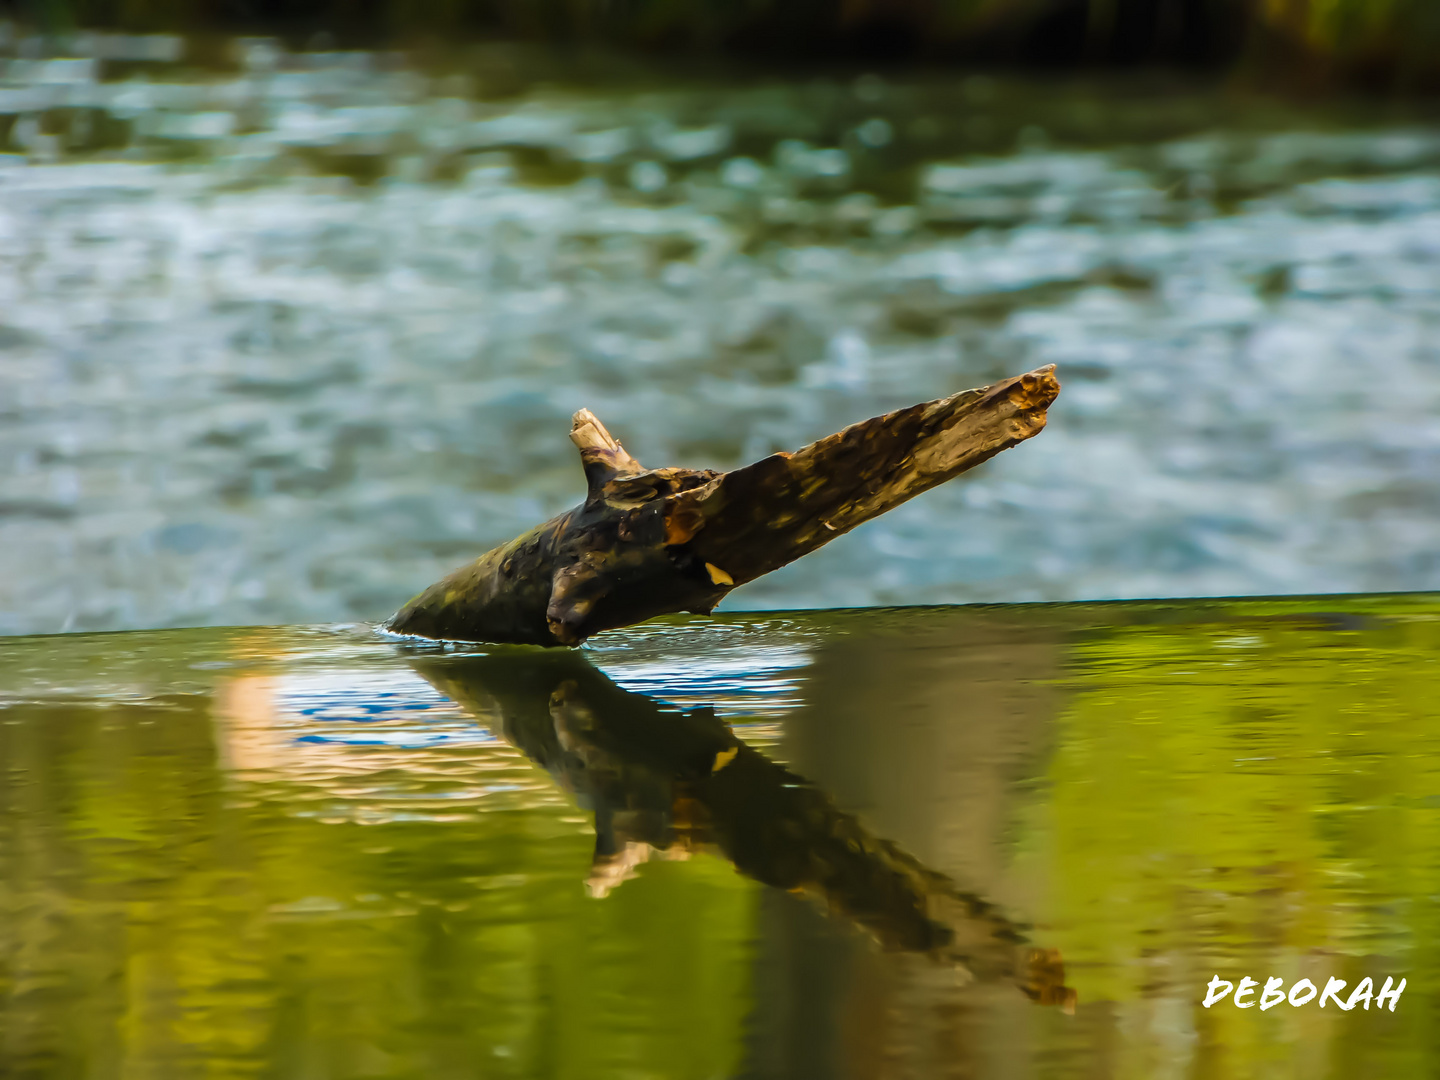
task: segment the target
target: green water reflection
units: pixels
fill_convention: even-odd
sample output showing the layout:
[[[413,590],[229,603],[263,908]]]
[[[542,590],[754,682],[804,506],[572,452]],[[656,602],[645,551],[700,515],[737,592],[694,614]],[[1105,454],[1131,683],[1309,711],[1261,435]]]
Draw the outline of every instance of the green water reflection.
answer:
[[[877,1076],[1420,1076],[1436,1071],[1437,897],[1440,892],[1440,597],[1412,597],[896,610],[674,621],[604,636],[582,653],[416,651],[353,628],[177,632],[0,639],[0,1074],[26,1077]],[[1409,980],[1396,1010],[1200,1007],[1206,981],[1221,977]],[[1012,921],[1063,956],[1075,1012],[1033,1005],[1036,974]]]

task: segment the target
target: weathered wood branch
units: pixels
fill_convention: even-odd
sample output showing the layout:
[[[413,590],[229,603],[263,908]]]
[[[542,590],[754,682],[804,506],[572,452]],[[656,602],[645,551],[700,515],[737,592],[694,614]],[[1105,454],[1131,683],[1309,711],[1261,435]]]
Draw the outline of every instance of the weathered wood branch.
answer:
[[[1053,365],[994,384],[863,421],[793,453],[779,453],[729,473],[679,468],[645,470],[587,409],[576,412],[570,437],[579,450],[589,489],[584,503],[457,570],[409,602],[387,624],[393,632],[446,639],[572,646],[599,632],[675,611],[709,613],[730,590],[808,554],[836,537],[1040,432],[1059,389]]]

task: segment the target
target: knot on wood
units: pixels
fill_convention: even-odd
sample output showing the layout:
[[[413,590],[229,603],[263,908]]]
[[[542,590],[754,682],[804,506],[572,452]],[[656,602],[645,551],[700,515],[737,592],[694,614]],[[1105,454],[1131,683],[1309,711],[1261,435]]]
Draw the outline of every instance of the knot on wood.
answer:
[[[1013,380],[1007,390],[1007,396],[1017,409],[1024,411],[1046,408],[1056,400],[1060,391],[1060,384],[1055,375],[1056,367],[1052,364],[1020,376]]]

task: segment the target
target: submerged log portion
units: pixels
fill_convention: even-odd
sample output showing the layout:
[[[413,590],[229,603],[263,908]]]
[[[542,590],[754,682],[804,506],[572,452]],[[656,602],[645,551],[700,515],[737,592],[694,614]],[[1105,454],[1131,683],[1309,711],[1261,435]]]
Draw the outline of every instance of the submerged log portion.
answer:
[[[708,614],[730,590],[803,556],[866,521],[1038,434],[1060,389],[1052,366],[863,421],[793,453],[779,453],[729,473],[679,468],[645,470],[587,409],[576,412],[570,437],[579,450],[589,489],[584,503],[457,570],[408,603],[386,625],[392,632],[444,639],[544,645],[576,645],[598,632],[680,610]]]

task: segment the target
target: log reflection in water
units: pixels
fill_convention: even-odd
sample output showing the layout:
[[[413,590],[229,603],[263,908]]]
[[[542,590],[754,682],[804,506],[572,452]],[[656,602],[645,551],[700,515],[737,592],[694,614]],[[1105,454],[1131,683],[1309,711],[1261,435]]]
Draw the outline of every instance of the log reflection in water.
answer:
[[[595,818],[596,848],[589,888],[601,897],[653,855],[678,859],[700,850],[717,850],[742,873],[764,884],[813,896],[835,913],[863,927],[887,949],[923,953],[980,979],[1011,979],[1036,1002],[1073,1008],[1075,992],[1065,987],[1063,965],[1057,951],[1029,947],[1024,931],[983,898],[962,889],[891,842],[868,832],[856,818],[839,810],[822,790],[744,743],[709,707],[683,711],[620,688],[577,653],[514,654],[417,661],[414,666],[426,679],[547,770]]]

